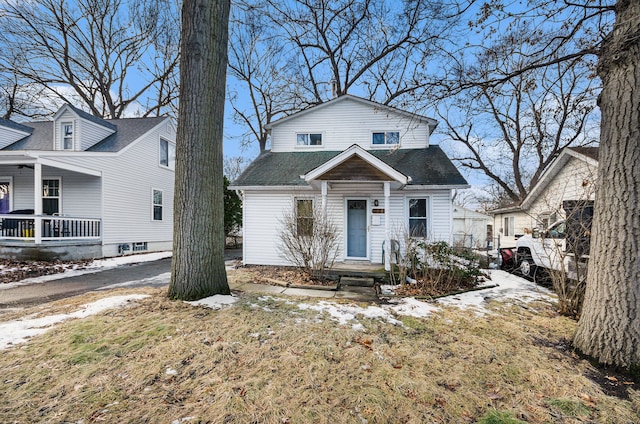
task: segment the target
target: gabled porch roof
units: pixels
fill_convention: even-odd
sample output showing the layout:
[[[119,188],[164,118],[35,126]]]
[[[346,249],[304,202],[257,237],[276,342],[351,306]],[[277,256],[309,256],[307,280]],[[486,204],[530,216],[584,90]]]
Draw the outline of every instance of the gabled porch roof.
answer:
[[[355,144],[316,168],[301,176],[307,183],[317,180],[369,181],[393,181],[405,186],[412,178],[398,171],[359,146]]]

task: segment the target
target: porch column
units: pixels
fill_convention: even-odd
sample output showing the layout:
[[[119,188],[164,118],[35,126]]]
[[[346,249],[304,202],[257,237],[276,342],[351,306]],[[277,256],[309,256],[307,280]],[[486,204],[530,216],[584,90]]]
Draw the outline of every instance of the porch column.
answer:
[[[35,244],[40,244],[42,241],[42,228],[41,219],[38,218],[42,216],[42,164],[37,162],[34,165],[34,230]]]
[[[392,248],[391,244],[390,225],[390,182],[384,182],[384,200],[385,210],[384,214],[385,226],[385,247],[386,245],[385,254],[386,258],[384,258],[385,268],[386,272],[391,270],[391,252]]]
[[[321,183],[321,193],[322,199],[321,201],[323,214],[325,218],[327,214],[327,201],[328,183],[326,180],[322,180]]]

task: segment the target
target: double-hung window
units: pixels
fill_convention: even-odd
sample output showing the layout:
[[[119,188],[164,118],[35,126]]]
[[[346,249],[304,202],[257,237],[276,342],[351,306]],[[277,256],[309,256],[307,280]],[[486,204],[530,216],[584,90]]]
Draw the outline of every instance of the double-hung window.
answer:
[[[297,232],[298,236],[311,236],[313,232],[313,199],[296,199],[296,214]]]
[[[428,222],[428,198],[412,198],[408,199],[409,209],[409,235],[412,237],[427,238]]]
[[[73,150],[74,146],[73,139],[74,132],[74,128],[73,123],[69,122],[63,122],[62,125],[62,150]]]
[[[297,133],[297,146],[322,146],[322,133]]]
[[[167,140],[160,138],[160,165],[166,167],[170,169],[175,169],[175,157],[176,149],[175,144]]]
[[[509,217],[505,217],[504,220],[504,236],[514,236],[515,234],[515,218],[516,217],[513,216]]]
[[[156,189],[152,189],[152,219],[155,221],[163,221],[163,191]]]
[[[47,215],[51,215],[60,213],[60,178],[42,179],[42,210],[43,214]]]
[[[372,133],[372,145],[395,145],[399,144],[400,140],[400,136],[398,131],[387,131],[385,132],[376,132]]]

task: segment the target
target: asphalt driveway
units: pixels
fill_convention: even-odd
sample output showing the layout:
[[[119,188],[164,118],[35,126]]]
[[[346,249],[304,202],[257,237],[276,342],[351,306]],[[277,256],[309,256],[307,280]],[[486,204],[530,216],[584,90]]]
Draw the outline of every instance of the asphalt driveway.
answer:
[[[118,284],[129,283],[128,287],[134,287],[158,284],[158,277],[171,272],[171,257],[159,260],[120,266],[90,273],[63,278],[46,282],[18,286],[5,289],[0,288],[0,309],[40,304],[63,298],[70,297],[94,290],[107,289],[111,286],[117,287]],[[241,258],[241,250],[226,250],[225,255],[225,260],[229,260]]]

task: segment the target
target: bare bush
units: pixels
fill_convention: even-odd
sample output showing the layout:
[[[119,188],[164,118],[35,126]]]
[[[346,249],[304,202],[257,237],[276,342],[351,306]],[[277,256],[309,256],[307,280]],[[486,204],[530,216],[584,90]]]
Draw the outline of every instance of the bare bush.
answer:
[[[337,226],[321,208],[313,207],[310,201],[309,206],[300,207],[290,212],[285,212],[281,221],[282,228],[279,235],[280,241],[279,249],[284,258],[302,268],[314,279],[322,280],[326,278],[326,271],[332,268],[338,254],[339,238],[339,231]]]

